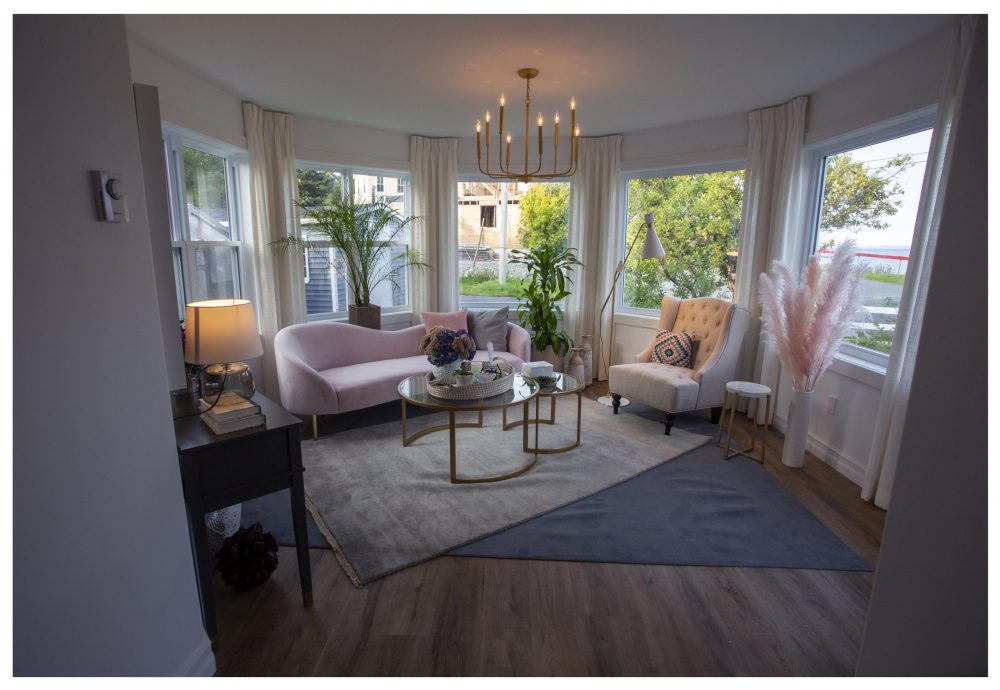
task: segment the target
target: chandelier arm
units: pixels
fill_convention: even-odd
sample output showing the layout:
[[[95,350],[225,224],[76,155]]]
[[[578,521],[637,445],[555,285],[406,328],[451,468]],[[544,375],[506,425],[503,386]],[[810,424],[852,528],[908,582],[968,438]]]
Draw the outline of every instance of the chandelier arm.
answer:
[[[539,153],[538,158],[538,164],[534,171],[529,174],[535,176],[540,172],[542,165],[542,155],[543,154]],[[544,175],[540,176],[544,178]]]

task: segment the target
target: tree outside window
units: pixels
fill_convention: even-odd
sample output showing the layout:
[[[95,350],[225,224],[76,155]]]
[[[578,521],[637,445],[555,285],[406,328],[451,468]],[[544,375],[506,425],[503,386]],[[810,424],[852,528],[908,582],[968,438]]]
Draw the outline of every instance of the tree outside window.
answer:
[[[658,309],[664,295],[685,298],[711,296],[731,299],[734,281],[734,256],[737,251],[743,192],[744,170],[734,170],[696,174],[629,179],[627,188],[629,221],[626,233],[626,248],[644,231],[644,215],[652,212],[654,227],[666,252],[662,262],[642,259],[639,250],[634,251],[626,267],[623,303],[627,308]]]

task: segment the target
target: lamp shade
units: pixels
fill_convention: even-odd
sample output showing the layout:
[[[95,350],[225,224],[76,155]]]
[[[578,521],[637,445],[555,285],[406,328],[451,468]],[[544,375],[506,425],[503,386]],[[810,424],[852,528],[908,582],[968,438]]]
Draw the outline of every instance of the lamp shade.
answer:
[[[186,306],[185,362],[199,365],[234,362],[253,358],[261,355],[263,351],[252,305],[248,300],[236,299],[197,301]]]
[[[645,220],[647,228],[642,254],[643,259],[659,259],[664,257],[665,253],[659,238],[655,232],[653,226],[653,214],[645,214]]]

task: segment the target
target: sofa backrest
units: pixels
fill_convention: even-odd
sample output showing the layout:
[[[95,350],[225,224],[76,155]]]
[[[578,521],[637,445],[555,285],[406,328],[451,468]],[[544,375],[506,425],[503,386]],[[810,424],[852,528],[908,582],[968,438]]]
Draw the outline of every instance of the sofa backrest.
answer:
[[[710,362],[726,344],[727,336],[736,306],[729,302],[720,299],[709,297],[686,299],[677,299],[670,297],[664,297],[661,307],[660,329],[691,333],[696,342],[693,362],[690,367],[697,371]]]
[[[275,336],[275,348],[278,358],[284,354],[295,356],[317,371],[359,363],[420,355],[419,343],[425,332],[424,325],[419,325],[396,331],[386,331],[370,329],[345,323],[325,321],[295,325],[284,328]]]

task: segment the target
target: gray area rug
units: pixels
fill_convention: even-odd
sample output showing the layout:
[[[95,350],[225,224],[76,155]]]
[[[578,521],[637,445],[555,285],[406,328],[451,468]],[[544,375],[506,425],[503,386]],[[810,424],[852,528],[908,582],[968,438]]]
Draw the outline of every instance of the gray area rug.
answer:
[[[608,408],[584,399],[582,446],[567,453],[540,457],[536,466],[524,475],[499,483],[455,486],[448,479],[448,432],[431,433],[402,448],[399,421],[348,430],[302,445],[307,503],[320,530],[333,545],[338,557],[355,584],[363,584],[550,511],[624,481],[707,442],[710,438],[675,427],[671,436],[664,436],[662,424],[637,414],[611,415]],[[521,430],[500,431],[500,412],[489,412],[483,429],[458,429],[457,434],[459,476],[481,476],[506,472],[523,465],[527,456],[521,450]],[[542,446],[560,446],[570,442],[575,434],[575,400],[565,397],[559,404],[557,425],[541,427]],[[410,432],[445,420],[444,414],[437,413],[410,420]]]
[[[804,508],[773,476],[753,460],[739,457],[724,462],[721,449],[710,443],[632,479],[517,526],[450,551],[448,555],[525,559],[714,566],[730,566],[867,571],[872,568]]]

